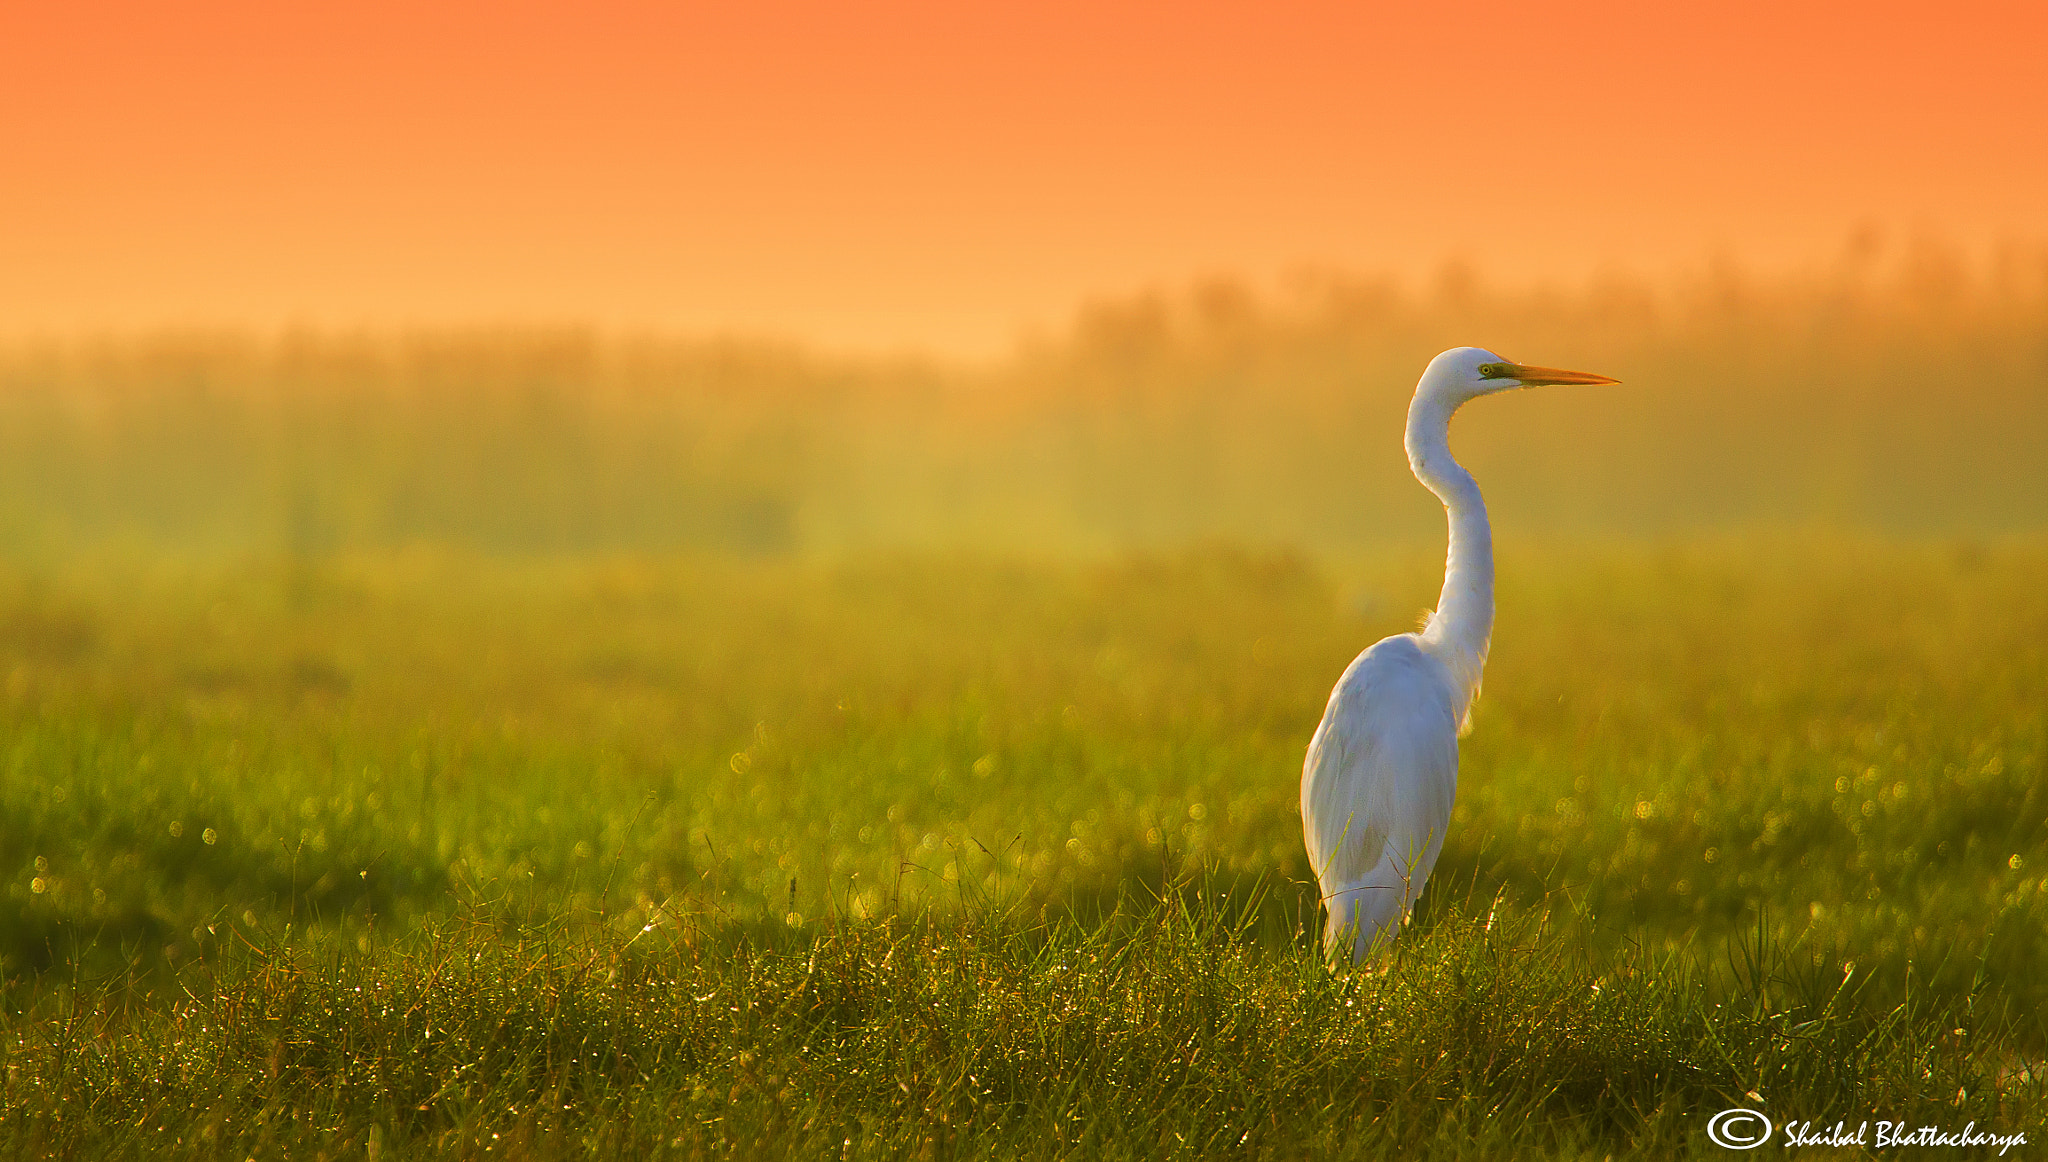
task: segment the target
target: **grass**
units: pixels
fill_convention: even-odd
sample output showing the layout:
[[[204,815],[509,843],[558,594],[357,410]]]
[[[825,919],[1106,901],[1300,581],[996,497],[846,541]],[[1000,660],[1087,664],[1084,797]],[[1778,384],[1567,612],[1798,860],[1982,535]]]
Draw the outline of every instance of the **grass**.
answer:
[[[1879,1118],[2041,1135],[2048,1003],[2047,554],[2038,543],[1896,544],[1822,539],[1566,549],[1504,543],[1499,635],[1439,873],[1392,962],[1366,973],[1322,968],[1295,804],[1301,749],[1342,664],[1433,595],[1433,554],[1330,561],[1221,547],[1070,562],[927,553],[806,562],[648,557],[519,564],[423,553],[310,558],[235,569],[111,557],[0,575],[0,957],[6,980],[0,1144],[23,1156],[963,1156],[1639,1156],[1709,1153],[1703,1121],[1733,1103],[1823,1124]]]
[[[1442,914],[1380,973],[1331,974],[1302,949],[1262,949],[1205,897],[1172,895],[1085,927],[1057,917],[1023,926],[987,918],[833,924],[806,934],[695,925],[637,942],[468,914],[371,954],[239,942],[210,969],[204,990],[145,1020],[109,1018],[105,1002],[46,1024],[13,1091],[12,1142],[25,1153],[158,1153],[168,1146],[257,1157],[370,1152],[514,1156],[760,1154],[1086,1156],[1382,1156],[1425,1149],[1481,1156],[1631,1152],[1650,1158],[1697,1150],[1704,1116],[1761,1089],[1773,1108],[1881,1112],[1921,1122],[2000,1124],[2038,1110],[1938,1026],[1972,1019],[1967,1002],[1907,1004],[1875,1020],[1847,1014],[1838,980],[1804,993],[1814,977],[1731,976],[1717,988],[1687,958],[1592,953],[1585,933],[1552,933],[1528,918]]]

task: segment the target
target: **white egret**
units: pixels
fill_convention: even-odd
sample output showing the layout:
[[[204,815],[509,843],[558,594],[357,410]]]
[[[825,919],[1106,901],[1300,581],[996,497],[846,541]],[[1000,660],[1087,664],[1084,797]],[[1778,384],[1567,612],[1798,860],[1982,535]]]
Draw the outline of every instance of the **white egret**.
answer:
[[[1469,729],[1471,706],[1478,694],[1494,618],[1492,536],[1479,489],[1473,477],[1450,455],[1449,420],[1461,405],[1480,396],[1539,385],[1616,383],[1606,376],[1516,364],[1482,348],[1456,348],[1434,357],[1420,378],[1408,412],[1404,444],[1412,471],[1446,508],[1450,532],[1446,568],[1440,600],[1420,631],[1387,637],[1359,654],[1338,681],[1307,751],[1301,793],[1305,842],[1327,912],[1323,949],[1332,956],[1348,944],[1354,962],[1394,935],[1428,880],[1451,819],[1458,765],[1458,738]]]

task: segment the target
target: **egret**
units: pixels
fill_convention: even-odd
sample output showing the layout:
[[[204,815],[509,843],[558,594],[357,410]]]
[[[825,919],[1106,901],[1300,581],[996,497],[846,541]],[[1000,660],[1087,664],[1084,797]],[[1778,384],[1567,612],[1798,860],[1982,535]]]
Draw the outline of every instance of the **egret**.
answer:
[[[1494,616],[1491,530],[1477,483],[1449,452],[1450,418],[1461,405],[1480,396],[1543,385],[1617,383],[1606,376],[1517,364],[1484,349],[1466,347],[1442,352],[1424,369],[1409,408],[1404,443],[1412,473],[1444,504],[1450,529],[1446,568],[1440,599],[1420,631],[1388,637],[1366,649],[1343,671],[1308,748],[1300,794],[1305,844],[1327,911],[1324,952],[1333,957],[1347,947],[1354,962],[1392,938],[1420,894],[1437,860],[1452,813],[1457,778],[1458,738],[1467,732],[1489,646]]]

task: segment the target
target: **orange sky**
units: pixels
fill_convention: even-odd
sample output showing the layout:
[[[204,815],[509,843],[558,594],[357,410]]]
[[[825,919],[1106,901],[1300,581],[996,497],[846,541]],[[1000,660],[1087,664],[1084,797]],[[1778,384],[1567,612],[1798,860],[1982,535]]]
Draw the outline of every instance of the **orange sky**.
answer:
[[[792,2],[204,2],[10,4],[0,16],[0,337],[156,326],[590,321],[614,327],[774,332],[865,350],[907,343],[962,354],[997,350],[1024,325],[1058,323],[1083,297],[1225,270],[1265,276],[1303,264],[1421,274],[1453,254],[1508,282],[1577,277],[1606,266],[1657,272],[1722,252],[1768,268],[1831,253],[1858,223],[1933,230],[1965,244],[2048,239],[2048,5],[1705,3],[1508,4]]]

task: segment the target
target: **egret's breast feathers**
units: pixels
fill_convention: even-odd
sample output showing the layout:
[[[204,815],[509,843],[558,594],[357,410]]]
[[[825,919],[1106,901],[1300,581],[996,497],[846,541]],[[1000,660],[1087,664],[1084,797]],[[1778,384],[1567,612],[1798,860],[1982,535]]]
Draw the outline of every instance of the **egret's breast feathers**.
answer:
[[[1389,854],[1411,859],[1433,840],[1440,841],[1450,820],[1457,766],[1455,691],[1450,674],[1411,634],[1384,639],[1358,656],[1339,681],[1309,748],[1302,787],[1304,829],[1311,863],[1325,889],[1357,880]]]

